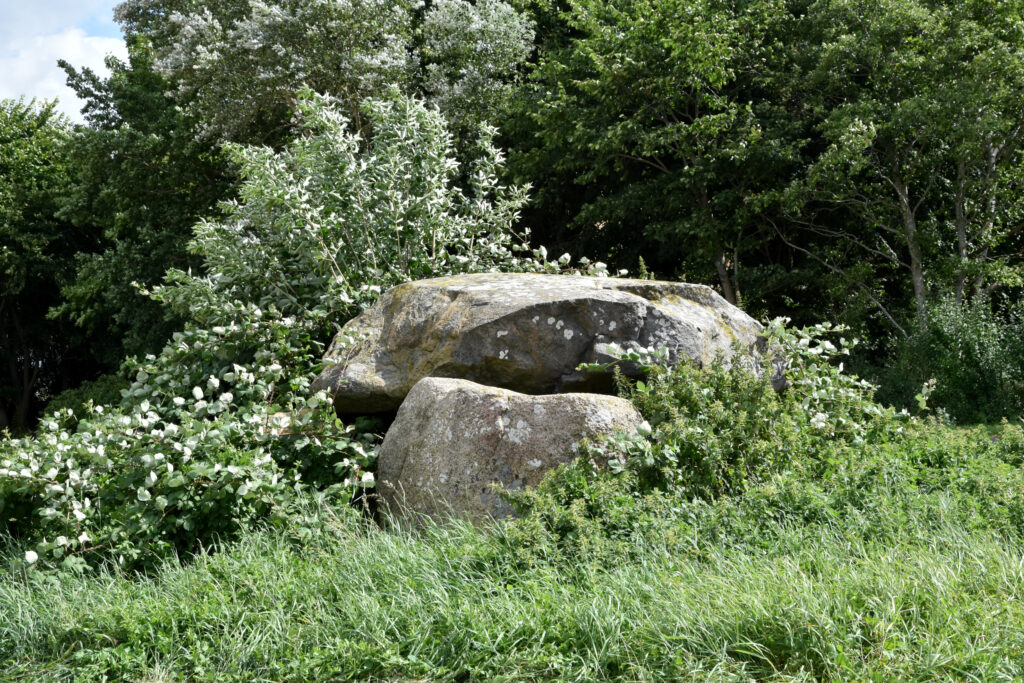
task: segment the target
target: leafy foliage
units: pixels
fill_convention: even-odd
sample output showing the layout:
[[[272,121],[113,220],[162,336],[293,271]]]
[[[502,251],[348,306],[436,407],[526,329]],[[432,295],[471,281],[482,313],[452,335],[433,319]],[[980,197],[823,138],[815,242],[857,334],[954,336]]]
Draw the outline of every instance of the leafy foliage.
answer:
[[[1024,323],[1020,308],[1002,311],[991,301],[981,296],[958,303],[952,297],[929,304],[924,317],[907,338],[897,344],[888,373],[887,398],[894,403],[910,404],[912,397],[927,383],[933,387],[928,400],[932,409],[941,409],[958,422],[997,422],[1003,416],[1017,417],[1024,414]]]
[[[576,0],[561,15],[569,36],[557,35],[540,49],[540,60],[516,103],[521,106],[511,134],[515,150],[514,167],[539,186],[540,221],[546,208],[556,212],[557,231],[568,221],[572,235],[634,260],[638,253],[655,266],[685,269],[689,277],[718,278],[727,299],[737,301],[735,277],[737,254],[757,243],[759,226],[745,202],[774,183],[789,163],[788,139],[751,105],[757,82],[766,78],[764,61],[770,56],[769,31],[782,13],[779,2],[730,3],[716,1],[621,2],[617,0]]]
[[[833,238],[843,238],[860,256],[878,264],[871,273],[893,270],[912,294],[919,314],[931,300],[952,294],[961,299],[994,283],[1019,285],[1021,275],[1006,261],[1008,241],[1017,229],[1019,210],[1010,196],[1019,193],[1024,127],[1018,103],[1024,95],[1024,63],[1017,47],[1024,32],[1019,3],[890,1],[875,3],[840,0],[812,4],[799,43],[805,61],[806,106],[827,144],[793,188],[801,191],[801,218]],[[836,224],[835,212],[847,212],[852,220]]]
[[[525,189],[501,185],[495,176],[503,157],[490,141],[491,131],[484,130],[479,156],[473,165],[467,195],[456,184],[459,168],[443,118],[420,102],[394,94],[390,100],[370,100],[363,109],[374,135],[367,141],[350,127],[336,101],[307,91],[299,104],[306,132],[279,154],[266,147],[230,147],[244,184],[238,200],[223,205],[226,220],[199,222],[190,248],[202,256],[210,273],[199,278],[180,271],[170,273],[173,286],[156,289],[157,296],[208,325],[222,318],[225,292],[261,308],[273,307],[285,314],[329,320],[341,313],[352,314],[386,288],[409,280],[450,273],[517,267],[516,242],[510,227],[525,199]]]
[[[617,438],[590,445],[589,459],[552,473],[536,491],[505,493],[524,517],[511,523],[502,536],[520,567],[542,560],[558,563],[570,577],[584,566],[613,567],[649,552],[649,539],[657,539],[661,553],[698,555],[728,547],[754,547],[773,553],[792,530],[812,537],[838,529],[857,543],[890,543],[911,533],[934,534],[949,524],[998,533],[1017,542],[1024,536],[1024,476],[1018,466],[1024,461],[1024,430],[1007,424],[995,432],[958,430],[933,419],[918,419],[873,402],[871,386],[844,373],[834,358],[844,348],[822,337],[828,329],[794,330],[775,325],[772,329],[775,347],[794,360],[787,373],[791,385],[779,395],[771,390],[767,373],[756,374],[738,364],[700,369],[685,365],[669,370],[654,366],[648,379],[626,388],[652,425],[648,437]]]
[[[115,405],[121,401],[121,392],[129,387],[130,382],[118,372],[101,375],[98,379],[83,382],[79,386],[66,390],[55,396],[47,403],[44,412],[50,414],[57,413],[64,414],[70,409],[71,413],[82,414],[88,412],[90,406],[101,405]]]
[[[42,401],[88,377],[92,367],[88,345],[70,324],[45,318],[46,310],[60,301],[61,287],[71,278],[70,265],[76,252],[88,246],[88,238],[59,216],[60,196],[69,183],[71,174],[65,153],[70,130],[69,122],[54,111],[54,104],[0,99],[0,368],[0,430],[9,429],[20,434],[30,428]]]
[[[805,477],[815,478],[841,451],[888,438],[908,417],[874,403],[872,385],[843,372],[842,364],[833,365],[835,357],[849,353],[848,343],[841,337],[836,345],[826,337],[842,333],[827,324],[805,329],[786,328],[783,318],[772,322],[767,334],[767,348],[773,349],[760,360],[764,367],[751,368],[749,363],[716,363],[704,368],[683,362],[669,369],[662,365],[648,365],[648,377],[631,385],[623,379],[627,395],[649,422],[646,438],[618,439],[591,446],[591,460],[607,464],[612,472],[631,471],[637,491],[661,490],[688,500],[737,496],[784,471],[799,471]],[[785,359],[786,388],[779,394],[772,388],[773,376],[779,372],[780,359]]]
[[[485,0],[473,4],[456,0],[432,3],[424,10],[420,3],[403,0],[306,0],[297,3],[278,0],[233,0],[229,2],[182,2],[178,0],[127,0],[117,7],[116,16],[131,36],[144,36],[153,42],[159,71],[172,82],[175,98],[196,116],[201,135],[215,139],[279,144],[288,137],[289,122],[300,90],[305,86],[340,99],[359,128],[359,105],[367,96],[383,96],[389,87],[398,87],[408,94],[430,94],[458,126],[472,130],[498,103],[499,97],[515,68],[528,54],[533,31],[527,19],[501,0]]]
[[[130,33],[152,39],[161,73],[171,81],[177,100],[188,103],[206,137],[260,142],[283,139],[291,115],[289,99],[303,84],[344,97],[355,107],[365,96],[380,93],[384,83],[407,81],[410,64],[404,49],[411,30],[409,4],[370,0],[322,1],[292,3],[239,0],[211,3],[169,2],[162,0],[134,0],[120,4],[114,14]]]
[[[216,202],[225,198],[233,179],[223,154],[211,144],[195,140],[192,122],[163,94],[170,84],[154,71],[152,51],[141,40],[129,48],[129,61],[107,60],[113,74],[104,80],[88,69],[78,71],[63,61],[70,85],[86,102],[84,112],[91,125],[73,133],[66,152],[72,177],[70,187],[61,194],[61,213],[92,238],[75,257],[75,276],[62,287],[62,300],[51,314],[72,322],[91,338],[104,340],[93,347],[92,353],[108,372],[115,370],[126,356],[156,353],[184,320],[139,291],[158,284],[168,268],[200,267],[200,262],[185,251],[196,220],[214,211]]]
[[[424,70],[424,91],[431,102],[443,111],[455,130],[464,134],[496,114],[512,95],[513,75],[532,50],[533,26],[529,18],[501,0],[478,0],[474,4],[463,0],[439,0],[432,3],[424,18],[421,29]]]
[[[615,265],[633,266],[640,257],[664,276],[717,283],[724,296],[767,318],[785,314],[804,325],[824,320],[850,325],[863,340],[854,363],[865,371],[883,366],[899,339],[912,335],[927,306],[950,295],[959,302],[995,291],[1019,299],[1022,237],[1019,204],[1024,126],[1019,112],[1024,70],[1017,44],[1024,28],[1019,3],[928,0],[706,3],[532,0],[524,3],[538,24],[538,55],[503,127],[514,171],[540,188],[525,217],[545,242],[583,244]],[[871,379],[891,383],[893,374],[877,372]]]
[[[133,381],[119,406],[91,406],[80,416],[66,410],[45,420],[37,437],[0,442],[0,506],[6,531],[26,547],[27,562],[78,569],[110,557],[131,567],[146,567],[168,552],[193,550],[255,518],[286,519],[292,514],[296,494],[313,485],[343,497],[372,483],[373,437],[337,422],[327,396],[307,391],[329,333],[383,287],[426,274],[520,267],[529,262],[514,256],[510,223],[523,196],[522,190],[498,185],[495,175],[502,157],[486,139],[472,176],[476,195],[467,196],[450,182],[457,169],[451,139],[439,114],[418,101],[399,96],[366,104],[375,135],[368,141],[346,128],[347,121],[332,100],[309,93],[303,99],[305,134],[279,154],[265,148],[232,148],[245,179],[238,201],[225,205],[226,219],[199,224],[191,247],[203,260],[205,275],[177,272],[154,295],[174,305],[191,320],[159,354],[126,364]]]

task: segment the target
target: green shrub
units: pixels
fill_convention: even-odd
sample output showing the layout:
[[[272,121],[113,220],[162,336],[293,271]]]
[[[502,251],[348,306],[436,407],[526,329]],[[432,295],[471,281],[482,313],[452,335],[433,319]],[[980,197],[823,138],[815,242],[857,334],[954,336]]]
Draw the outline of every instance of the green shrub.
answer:
[[[843,332],[824,325],[806,329],[788,329],[780,319],[771,324],[766,340],[773,353],[765,355],[756,371],[739,362],[731,365],[718,362],[705,367],[682,363],[670,369],[653,365],[647,379],[629,386],[625,395],[639,408],[655,430],[649,440],[634,440],[626,450],[628,464],[637,472],[642,487],[666,490],[685,497],[711,498],[742,493],[749,486],[788,468],[806,469],[809,477],[826,465],[838,448],[857,446],[887,430],[901,417],[873,402],[871,385],[844,373],[842,364],[832,362],[847,352],[845,338],[834,343],[826,338]],[[787,388],[780,393],[773,390],[771,381],[777,358],[787,358]]]
[[[55,396],[47,403],[44,414],[64,413],[68,410],[78,414],[83,414],[88,411],[87,405],[113,405],[119,403],[121,399],[121,392],[129,387],[130,383],[121,374],[111,373],[102,376],[92,381],[87,381],[73,389],[69,389]]]
[[[931,407],[944,409],[953,418],[961,423],[996,422],[1003,417],[1016,418],[1024,414],[1024,317],[1020,308],[999,310],[988,298],[977,298],[959,303],[947,298],[930,305],[924,316],[896,346],[891,367],[881,374],[882,399],[899,405],[912,406],[914,397],[925,383],[934,380],[934,388],[929,398]]]
[[[25,563],[79,569],[112,559],[126,567],[147,567],[172,552],[187,552],[233,533],[253,519],[295,520],[295,499],[312,485],[350,494],[373,484],[374,435],[336,421],[329,396],[308,392],[328,338],[343,322],[385,288],[413,278],[494,269],[557,269],[561,266],[521,257],[511,226],[525,191],[498,183],[503,158],[485,130],[465,189],[456,184],[459,171],[452,140],[440,115],[417,100],[399,97],[365,103],[370,138],[355,133],[332,100],[305,92],[301,104],[303,133],[283,151],[246,147],[230,148],[243,179],[238,202],[226,203],[224,220],[200,222],[190,248],[203,258],[204,273],[174,272],[153,295],[174,307],[190,321],[157,355],[128,362],[123,370],[132,380],[119,404],[66,407],[44,419],[36,436],[0,441],[0,529],[23,547]]]
[[[504,493],[521,517],[498,531],[499,546],[517,568],[531,567],[539,562],[556,564],[571,580],[579,571],[585,575],[595,569],[606,569],[637,560],[658,548],[660,552],[674,553],[686,548],[690,539],[687,526],[673,507],[674,498],[660,491],[641,492],[634,473],[625,471],[616,476],[604,476],[594,470],[589,460],[580,459],[551,473],[538,488]]]
[[[873,400],[871,385],[845,374],[838,360],[846,345],[830,343],[823,335],[836,333],[824,327],[790,331],[777,322],[769,329],[769,346],[789,359],[788,388],[778,394],[771,389],[768,371],[754,372],[741,364],[681,365],[671,369],[654,366],[646,379],[623,387],[652,425],[646,438],[618,438],[589,446],[590,459],[552,473],[536,491],[506,493],[523,517],[510,523],[503,537],[521,557],[557,558],[571,575],[577,566],[612,566],[657,543],[663,552],[701,555],[723,547],[771,548],[787,539],[837,532],[857,543],[892,543],[908,535],[926,539],[946,525],[1024,539],[1024,430],[1006,423],[999,431],[957,429],[934,419],[921,419],[884,407]],[[596,471],[589,462],[608,463],[610,467]]]

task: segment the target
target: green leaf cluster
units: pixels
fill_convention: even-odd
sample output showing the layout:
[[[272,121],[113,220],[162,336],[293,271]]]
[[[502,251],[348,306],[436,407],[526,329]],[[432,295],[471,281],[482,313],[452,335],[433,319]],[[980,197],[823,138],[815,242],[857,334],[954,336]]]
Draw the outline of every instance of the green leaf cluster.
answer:
[[[495,269],[559,267],[517,254],[522,248],[509,228],[525,191],[497,183],[502,156],[485,135],[472,175],[472,195],[455,186],[454,144],[439,112],[402,95],[365,103],[374,136],[367,138],[354,131],[334,100],[308,93],[303,96],[304,133],[281,152],[259,147],[233,147],[244,179],[237,201],[224,205],[225,219],[200,223],[190,247],[203,261],[203,274],[178,271],[153,293],[189,319],[160,352],[125,364],[131,380],[119,405],[87,405],[83,414],[68,408],[45,419],[37,436],[0,441],[0,527],[24,547],[28,564],[79,570],[111,559],[126,567],[146,567],[168,553],[192,551],[257,519],[302,525],[295,512],[298,497],[313,488],[347,500],[371,484],[376,436],[337,422],[329,395],[308,391],[330,333],[385,287],[427,275]]]
[[[0,369],[0,428],[20,433],[30,428],[43,401],[89,377],[86,363],[90,355],[87,343],[72,325],[46,318],[46,311],[61,301],[61,288],[71,280],[74,255],[89,244],[86,236],[60,216],[59,196],[70,183],[72,171],[67,159],[67,145],[71,134],[69,122],[55,111],[53,103],[40,103],[0,99]]]

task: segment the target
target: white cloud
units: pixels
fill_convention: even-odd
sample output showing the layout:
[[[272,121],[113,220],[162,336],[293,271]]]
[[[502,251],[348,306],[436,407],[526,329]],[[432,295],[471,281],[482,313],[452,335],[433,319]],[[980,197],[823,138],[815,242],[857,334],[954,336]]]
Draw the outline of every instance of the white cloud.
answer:
[[[6,45],[7,49],[0,53],[0,98],[59,98],[58,108],[74,120],[81,121],[80,109],[83,104],[65,84],[66,74],[57,65],[57,59],[65,59],[77,68],[87,67],[105,75],[104,59],[109,53],[126,60],[127,54],[123,39],[87,35],[85,30],[80,28],[70,28],[53,34],[12,38]]]
[[[65,59],[76,67],[89,67],[106,76],[103,60],[108,53],[125,59],[126,50],[120,35],[120,29],[113,21],[113,9],[119,0],[48,0],[41,2],[26,0],[0,0],[0,98],[60,98],[59,108],[77,121],[82,120],[79,111],[82,104],[65,84],[65,73],[56,65],[57,59]]]
[[[86,23],[100,23],[112,26],[113,7],[118,0],[47,0],[43,2],[34,2],[23,0],[0,0],[0,44],[8,45],[10,41],[24,37],[52,35],[68,28],[78,27],[85,28]]]

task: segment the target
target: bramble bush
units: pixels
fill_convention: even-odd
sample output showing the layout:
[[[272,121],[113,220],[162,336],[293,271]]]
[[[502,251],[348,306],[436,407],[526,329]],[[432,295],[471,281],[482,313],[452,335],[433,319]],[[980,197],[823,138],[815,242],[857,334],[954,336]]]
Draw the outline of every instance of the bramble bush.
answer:
[[[707,498],[740,494],[750,485],[795,464],[807,468],[827,460],[834,449],[849,445],[859,446],[891,427],[897,414],[873,402],[873,386],[847,373],[838,358],[848,353],[852,343],[841,336],[844,329],[823,324],[801,329],[787,328],[783,318],[771,322],[765,336],[771,352],[761,357],[761,367],[754,369],[742,364],[715,363],[705,368],[683,363],[669,369],[657,365],[650,367],[648,379],[629,386],[627,394],[655,429],[649,440],[634,441],[626,456],[636,469],[643,487],[669,490],[682,496]],[[778,358],[785,358],[787,388],[778,394],[771,385]]]
[[[907,414],[884,408],[873,400],[873,386],[845,372],[840,357],[847,355],[855,343],[842,337],[845,328],[823,324],[801,329],[787,327],[785,318],[770,322],[764,338],[766,352],[756,359],[737,349],[741,362],[728,363],[720,360],[705,367],[685,362],[667,368],[659,349],[643,349],[621,353],[621,358],[645,370],[646,378],[632,383],[618,375],[623,393],[648,419],[644,438],[593,445],[615,473],[627,462],[644,490],[660,489],[687,497],[712,498],[743,493],[747,486],[792,464],[825,459],[825,452],[837,444],[859,445]],[[785,389],[778,393],[773,387],[785,373]]]
[[[374,435],[337,421],[328,396],[308,392],[326,342],[340,324],[389,286],[420,277],[490,270],[557,270],[563,267],[527,250],[510,228],[525,197],[525,188],[506,187],[497,180],[503,157],[484,128],[466,191],[455,183],[460,174],[452,140],[439,113],[417,100],[396,95],[364,104],[373,136],[356,134],[334,100],[306,91],[301,98],[301,135],[284,150],[235,146],[229,149],[243,179],[238,200],[224,205],[224,219],[197,224],[190,248],[204,260],[203,274],[175,271],[151,294],[186,316],[189,322],[158,354],[127,361],[124,371],[132,380],[119,405],[65,408],[44,419],[36,436],[0,441],[0,528],[24,548],[24,563],[78,570],[107,561],[143,570],[169,552],[187,552],[236,531],[250,519],[296,523],[296,497],[311,489],[343,501],[373,482]]]

